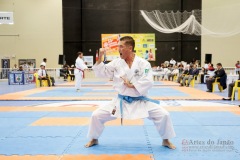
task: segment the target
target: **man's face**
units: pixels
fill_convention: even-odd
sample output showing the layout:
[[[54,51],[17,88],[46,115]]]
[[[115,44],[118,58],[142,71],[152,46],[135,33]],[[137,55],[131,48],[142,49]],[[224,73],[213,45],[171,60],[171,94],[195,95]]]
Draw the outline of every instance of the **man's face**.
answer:
[[[82,59],[83,58],[83,54],[82,53],[78,56]]]
[[[217,65],[217,69],[220,69],[222,67],[219,65]]]
[[[132,46],[129,46],[125,45],[125,41],[120,41],[119,44],[119,49],[120,57],[125,60],[126,60],[132,51]]]
[[[41,69],[44,70],[45,68],[45,66],[41,65]]]
[[[196,65],[193,65],[193,68],[196,69]]]

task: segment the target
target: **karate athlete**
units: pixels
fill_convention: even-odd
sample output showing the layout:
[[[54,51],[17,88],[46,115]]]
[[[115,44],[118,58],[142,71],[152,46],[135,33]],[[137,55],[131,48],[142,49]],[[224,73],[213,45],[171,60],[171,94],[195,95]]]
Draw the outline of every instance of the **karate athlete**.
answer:
[[[123,125],[124,123],[124,119],[134,119],[145,118],[147,117],[153,121],[155,125],[158,132],[163,140],[162,145],[172,149],[176,148],[168,139],[175,137],[175,133],[171,119],[169,113],[159,105],[159,101],[153,100],[146,97],[149,89],[153,86],[153,80],[151,66],[149,62],[135,55],[134,51],[135,43],[134,39],[129,36],[120,38],[119,47],[120,58],[115,59],[106,65],[102,61],[102,57],[105,51],[103,48],[100,49],[99,58],[95,65],[93,67],[96,76],[105,78],[108,77],[110,78],[113,77],[113,88],[119,93],[109,104],[100,107],[92,113],[88,134],[88,138],[91,140],[84,147],[90,147],[98,144],[98,139],[102,133],[104,128],[104,123],[108,121],[116,119],[117,117],[123,119]]]
[[[81,52],[79,52],[77,53],[78,57],[76,60],[75,65],[76,67],[74,71],[75,79],[76,79],[75,84],[76,91],[79,92],[81,87],[81,82],[84,76],[84,70],[88,68],[85,64],[82,58],[83,58],[83,53]]]

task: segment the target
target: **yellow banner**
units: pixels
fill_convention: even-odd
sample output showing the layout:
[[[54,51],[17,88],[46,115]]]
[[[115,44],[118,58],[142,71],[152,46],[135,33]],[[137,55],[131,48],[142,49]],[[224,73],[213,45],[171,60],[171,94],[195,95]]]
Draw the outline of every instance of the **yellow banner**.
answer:
[[[102,48],[105,48],[106,50],[106,55],[107,61],[110,61],[119,57],[118,45],[120,38],[126,36],[130,36],[134,38],[135,42],[135,51],[136,55],[145,59],[149,61],[155,61],[155,34],[102,34]]]

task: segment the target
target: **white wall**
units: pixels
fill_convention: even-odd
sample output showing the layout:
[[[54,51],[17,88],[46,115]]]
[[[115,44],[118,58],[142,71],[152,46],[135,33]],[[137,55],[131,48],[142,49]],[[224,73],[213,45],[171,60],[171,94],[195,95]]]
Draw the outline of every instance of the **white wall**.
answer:
[[[62,18],[62,0],[0,0],[0,11],[14,11],[14,25],[0,25],[0,59],[4,57],[10,57],[11,67],[16,63],[18,63],[18,59],[36,59],[36,65],[38,68],[41,62],[43,58],[48,58],[47,68],[52,68],[59,67],[58,62],[58,55],[63,53]],[[1,36],[2,35],[20,35],[18,36]],[[12,58],[12,54],[16,56],[16,58]]]
[[[240,0],[202,0],[202,24],[207,28],[213,31],[218,32],[223,32],[225,33],[231,31],[239,31],[240,29],[239,19],[240,15]],[[206,53],[212,53],[212,62],[214,65],[219,62],[223,64],[223,66],[228,67],[234,67],[237,60],[240,60],[240,34],[234,36],[228,37],[219,37],[207,36],[202,36],[202,52],[201,56],[202,60],[202,65],[204,62]]]

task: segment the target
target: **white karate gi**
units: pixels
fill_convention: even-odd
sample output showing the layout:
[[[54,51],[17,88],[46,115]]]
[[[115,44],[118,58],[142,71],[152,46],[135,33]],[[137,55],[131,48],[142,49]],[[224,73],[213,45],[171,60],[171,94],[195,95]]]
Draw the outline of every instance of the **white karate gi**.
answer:
[[[83,77],[83,73],[84,69],[85,69],[89,68],[87,67],[82,59],[78,57],[76,60],[75,64],[76,68],[74,69],[75,81],[75,87],[76,89],[80,89],[81,87],[81,82]]]
[[[119,94],[133,97],[146,96],[149,90],[153,85],[152,71],[150,63],[143,59],[139,57],[135,56],[133,63],[130,70],[125,60],[118,58],[107,64],[101,63],[92,67],[97,77],[113,77],[113,87]],[[164,139],[169,139],[175,137],[175,134],[171,120],[168,112],[157,104],[149,101],[137,100],[130,103],[123,101],[123,119],[135,119],[143,118],[147,117],[153,121],[160,135]],[[100,107],[94,111],[92,115],[88,133],[88,138],[93,139],[98,139],[103,131],[105,122],[116,119],[117,117],[121,117],[120,108],[120,100],[117,96],[109,104]],[[128,79],[136,88],[128,88],[125,84],[124,86],[124,81],[119,77],[124,77]],[[112,115],[112,111],[115,107],[116,111],[114,115]],[[123,125],[125,121],[123,120]]]

